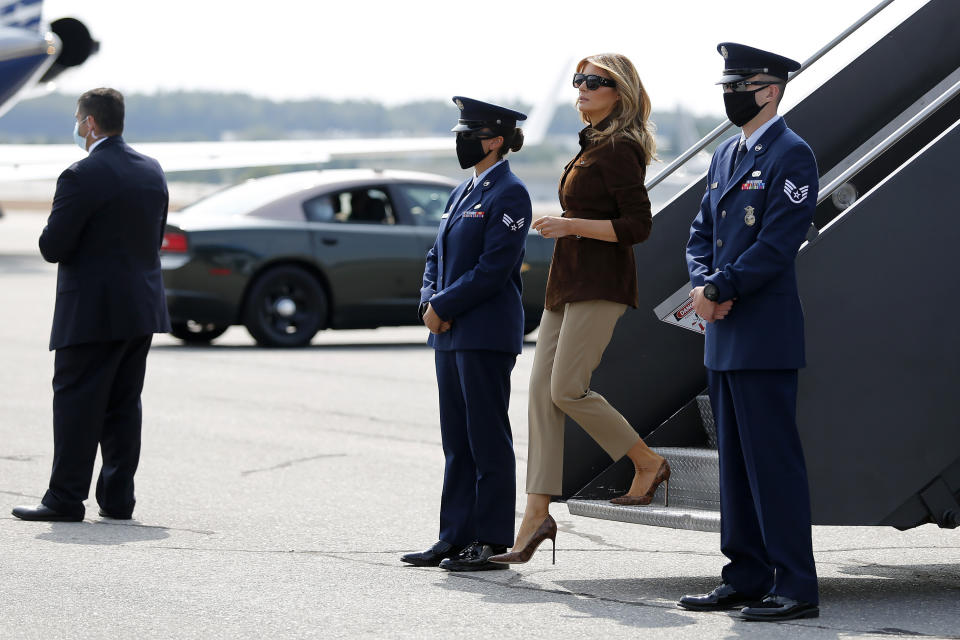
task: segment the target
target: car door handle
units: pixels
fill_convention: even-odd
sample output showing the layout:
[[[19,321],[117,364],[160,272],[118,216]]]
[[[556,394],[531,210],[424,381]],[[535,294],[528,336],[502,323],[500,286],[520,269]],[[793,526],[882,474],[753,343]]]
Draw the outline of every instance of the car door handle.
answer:
[[[339,242],[338,238],[326,237],[325,237],[321,239],[322,243],[326,245],[335,245]]]

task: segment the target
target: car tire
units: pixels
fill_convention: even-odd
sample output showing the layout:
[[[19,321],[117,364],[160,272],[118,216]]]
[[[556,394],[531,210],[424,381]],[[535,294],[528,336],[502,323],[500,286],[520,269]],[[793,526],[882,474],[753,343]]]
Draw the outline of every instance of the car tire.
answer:
[[[188,344],[207,344],[224,333],[228,327],[211,324],[203,324],[192,321],[171,323],[170,334]]]
[[[324,324],[328,311],[327,296],[322,285],[315,276],[303,268],[291,265],[285,265],[272,268],[260,275],[253,284],[247,296],[243,313],[243,323],[258,345],[268,347],[299,347],[307,345]]]

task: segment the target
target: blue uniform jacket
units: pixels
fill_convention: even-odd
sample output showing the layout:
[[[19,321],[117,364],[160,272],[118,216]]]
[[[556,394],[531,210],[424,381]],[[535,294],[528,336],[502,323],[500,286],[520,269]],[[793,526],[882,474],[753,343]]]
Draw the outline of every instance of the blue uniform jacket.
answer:
[[[120,340],[170,331],[159,257],[167,213],[168,195],[164,173],[156,161],[133,150],[118,136],[108,138],[96,146],[87,157],[72,165],[59,176],[50,216],[39,240],[40,251],[47,261],[59,263],[56,301],[50,343],[50,350],[85,343]]]
[[[738,135],[721,144],[714,154],[708,174],[707,188],[698,214],[693,222],[686,252],[688,269],[693,287],[712,283],[719,289],[719,301],[736,300],[727,318],[708,324],[705,339],[705,366],[714,370],[771,369],[796,369],[805,366],[803,316],[795,270],[795,258],[811,223],[818,196],[818,174],[815,157],[809,146],[780,119],[772,125],[748,151],[732,177],[730,171],[739,141]]]
[[[520,354],[522,347],[524,316],[521,297],[522,285],[520,273],[527,235],[532,219],[532,206],[526,187],[510,170],[508,162],[504,162],[495,168],[456,206],[472,178],[456,188],[447,203],[434,245],[428,253],[421,292],[421,303],[429,301],[439,317],[451,323],[451,329],[443,334],[430,335],[428,343],[437,350],[489,350]]]

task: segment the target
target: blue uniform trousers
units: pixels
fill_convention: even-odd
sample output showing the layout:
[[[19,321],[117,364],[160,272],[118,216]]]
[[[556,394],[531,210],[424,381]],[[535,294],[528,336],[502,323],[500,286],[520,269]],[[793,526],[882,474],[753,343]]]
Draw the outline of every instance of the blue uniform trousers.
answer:
[[[440,518],[440,539],[454,545],[461,546],[477,541],[493,545],[512,546],[514,538],[516,493],[515,460],[508,410],[510,391],[510,375],[516,360],[516,354],[495,351],[475,350],[436,350],[435,357],[440,403],[441,434],[445,460],[445,467]]]
[[[811,603],[818,603],[817,579],[812,549],[809,489],[803,453],[796,423],[797,370],[747,370],[719,371],[708,369],[710,397],[717,424],[720,468],[721,528],[721,550],[730,561],[722,570],[723,581],[742,592],[753,595],[775,594]]]

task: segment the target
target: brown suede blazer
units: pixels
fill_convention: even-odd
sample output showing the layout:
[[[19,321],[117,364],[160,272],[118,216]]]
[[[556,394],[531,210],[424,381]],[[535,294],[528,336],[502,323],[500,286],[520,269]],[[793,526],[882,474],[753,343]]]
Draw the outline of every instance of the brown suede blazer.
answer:
[[[628,139],[618,138],[602,144],[593,143],[587,138],[589,126],[580,132],[581,151],[565,168],[559,184],[559,197],[564,217],[611,220],[618,240],[614,242],[568,236],[556,239],[546,290],[545,309],[559,311],[565,303],[589,300],[607,300],[637,307],[638,299],[636,267],[632,245],[644,241],[650,234],[652,223],[651,205],[645,186],[646,158],[642,146]]]

